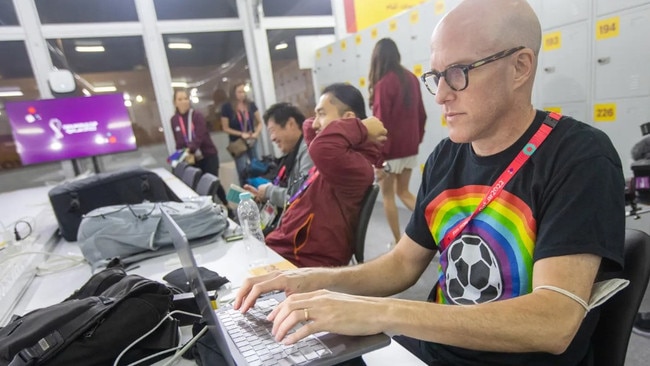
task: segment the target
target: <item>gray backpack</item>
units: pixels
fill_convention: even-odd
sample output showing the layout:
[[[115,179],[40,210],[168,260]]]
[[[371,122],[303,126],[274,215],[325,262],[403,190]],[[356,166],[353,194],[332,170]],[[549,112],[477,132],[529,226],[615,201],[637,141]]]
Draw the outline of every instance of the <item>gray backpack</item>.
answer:
[[[78,232],[78,243],[85,258],[89,261],[93,268],[100,266],[103,262],[110,258],[118,257],[122,259],[138,255],[140,259],[165,254],[173,251],[172,243],[169,233],[161,223],[161,217],[160,206],[164,207],[171,215],[186,234],[189,240],[220,234],[228,227],[227,217],[221,210],[220,206],[215,205],[210,197],[199,197],[185,202],[147,202],[131,205],[121,205],[107,206],[95,209],[83,216]],[[143,256],[138,254],[145,252]]]

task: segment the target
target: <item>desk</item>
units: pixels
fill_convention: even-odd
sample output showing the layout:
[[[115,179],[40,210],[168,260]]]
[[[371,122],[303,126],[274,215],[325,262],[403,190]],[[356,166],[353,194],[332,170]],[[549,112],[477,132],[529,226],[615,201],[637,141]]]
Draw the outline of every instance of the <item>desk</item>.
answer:
[[[30,251],[49,252],[55,243],[55,234],[58,226],[49,201],[48,192],[52,187],[45,186],[4,193],[0,194],[0,220],[9,232],[10,237],[13,237],[13,227],[15,222],[24,219],[33,225],[31,234],[23,241],[19,242],[14,246],[6,246],[0,252],[0,313],[0,326],[4,325],[9,319],[12,314],[12,310],[34,278],[36,273],[36,266],[44,260],[44,255],[40,254],[23,255],[7,260],[8,256],[14,254],[22,249],[26,249]]]
[[[187,198],[199,196],[192,188],[188,186],[180,179],[167,169],[165,168],[152,168],[151,171],[155,173],[162,178],[162,179],[177,196],[182,199]]]
[[[41,277],[36,277],[18,302],[13,312],[17,314],[23,314],[35,309],[59,303],[87,281],[91,274],[90,265],[81,265],[65,271]],[[231,282],[231,289],[236,289],[249,274],[247,264],[245,246],[239,241],[227,243],[223,239],[219,238],[212,243],[192,248],[198,264],[227,277]],[[394,341],[390,346],[369,353],[363,356],[368,365],[422,365],[424,364]],[[140,262],[130,273],[138,274],[154,280],[162,281],[162,277],[167,273],[181,266],[176,254],[169,254]],[[180,180],[167,170],[161,168],[152,170],[160,175],[171,188],[181,197],[191,197],[193,192]],[[53,251],[57,254],[70,255],[81,255],[81,251],[75,243],[71,243],[61,239]],[[269,263],[274,263],[283,260],[277,253],[269,250]],[[183,360],[181,364],[192,365],[188,361]]]

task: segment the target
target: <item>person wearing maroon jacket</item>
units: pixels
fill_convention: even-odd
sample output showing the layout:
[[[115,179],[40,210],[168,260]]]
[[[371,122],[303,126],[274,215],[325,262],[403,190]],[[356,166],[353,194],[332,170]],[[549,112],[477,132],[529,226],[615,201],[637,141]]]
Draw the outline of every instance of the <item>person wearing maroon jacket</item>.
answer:
[[[305,182],[289,200],[279,227],[265,238],[267,245],[296,266],[342,266],[348,264],[353,253],[352,242],[354,229],[357,225],[360,208],[365,193],[374,180],[373,166],[379,158],[380,144],[385,140],[386,130],[377,118],[366,118],[363,96],[357,88],[346,84],[334,84],[325,88],[315,110],[316,116],[303,122],[303,132],[314,166]]]
[[[176,144],[176,151],[185,148],[189,148],[189,152],[195,156],[195,166],[201,169],[202,173],[210,173],[218,177],[219,175],[219,159],[217,149],[210,136],[205,119],[201,113],[192,109],[187,91],[182,89],[178,89],[174,91],[174,104],[176,108],[175,113],[171,119],[171,124]],[[225,192],[220,184],[217,193],[218,198],[224,203],[227,203]]]
[[[381,120],[388,132],[388,138],[382,149],[382,158],[386,164],[377,167],[376,173],[381,189],[385,213],[394,238],[393,244],[399,241],[401,234],[395,196],[399,197],[402,202],[410,211],[414,211],[415,197],[409,190],[409,186],[412,170],[417,164],[418,148],[423,139],[426,116],[419,84],[416,76],[400,64],[401,57],[397,46],[391,38],[385,38],[378,41],[373,50],[369,75],[370,104],[374,116]]]

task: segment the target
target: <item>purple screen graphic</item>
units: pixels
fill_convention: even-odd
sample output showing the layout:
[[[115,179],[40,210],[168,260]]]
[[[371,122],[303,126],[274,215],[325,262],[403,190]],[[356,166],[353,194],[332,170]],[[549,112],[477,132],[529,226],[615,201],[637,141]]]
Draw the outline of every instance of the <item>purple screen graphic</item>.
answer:
[[[5,106],[18,152],[24,165],[79,158],[136,150],[136,141],[128,111],[125,106],[122,94],[108,94],[85,97],[77,97],[31,101],[7,102]]]

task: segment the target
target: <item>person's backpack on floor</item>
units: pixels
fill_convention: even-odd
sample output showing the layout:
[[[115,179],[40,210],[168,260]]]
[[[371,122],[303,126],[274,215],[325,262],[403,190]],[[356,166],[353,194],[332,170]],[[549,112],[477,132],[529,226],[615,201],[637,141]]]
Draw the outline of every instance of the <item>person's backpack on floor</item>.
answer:
[[[13,320],[0,330],[0,366],[39,365],[111,365],[125,348],[152,329],[166,317],[172,305],[172,292],[164,284],[136,275],[127,275],[122,268],[108,268],[91,277],[82,287],[61,303],[35,310]],[[133,347],[121,357],[119,365],[124,365],[178,345],[178,321],[168,318],[156,331]]]

